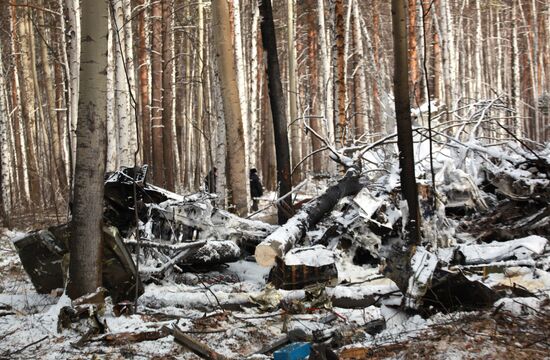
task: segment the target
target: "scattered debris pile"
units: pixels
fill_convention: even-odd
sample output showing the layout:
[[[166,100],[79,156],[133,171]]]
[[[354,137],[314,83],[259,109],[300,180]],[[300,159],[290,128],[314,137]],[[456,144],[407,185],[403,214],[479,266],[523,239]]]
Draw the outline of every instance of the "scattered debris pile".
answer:
[[[112,310],[104,309],[111,323],[124,322],[116,316],[145,317],[150,324],[145,329],[140,321],[132,330],[94,327],[79,332],[77,345],[87,347],[148,341],[161,342],[173,355],[190,350],[204,358],[238,358],[265,359],[276,351],[280,356],[306,354],[312,359],[360,358],[377,346],[407,339],[410,335],[449,321],[449,316],[463,316],[461,312],[488,309],[507,315],[506,300],[517,301],[542,313],[547,311],[550,285],[550,251],[547,238],[550,229],[548,161],[521,155],[483,156],[483,161],[468,159],[475,151],[458,158],[465,166],[458,166],[452,161],[442,161],[436,174],[436,190],[425,180],[418,183],[425,237],[409,263],[413,273],[405,293],[382,273],[389,253],[402,234],[402,215],[398,174],[393,170],[376,179],[368,179],[353,167],[322,194],[303,206],[287,224],[279,227],[241,218],[212,206],[212,195],[201,193],[181,196],[146,183],[146,167],[123,170],[107,175],[105,185],[105,244],[106,262],[114,267],[104,273],[104,284],[115,305]],[[18,236],[14,241],[24,266],[38,293],[48,293],[63,286],[67,259],[68,229],[64,226]],[[93,323],[93,317],[74,304],[70,308],[57,309],[63,329],[86,318]],[[136,283],[139,287],[139,316],[127,300],[133,300]],[[134,264],[137,258],[139,262],[139,283]],[[547,343],[542,350],[550,352]]]
[[[135,265],[130,252],[135,256],[138,246],[144,250],[140,255],[140,278],[145,282],[158,281],[175,270],[183,272],[182,268],[202,268],[238,260],[248,249],[252,248],[273,231],[273,226],[260,222],[243,219],[223,210],[213,208],[210,202],[212,198],[210,194],[200,193],[189,196],[181,196],[146,183],[147,165],[140,168],[126,168],[106,175],[104,220],[106,224],[103,229],[104,245],[103,284],[115,302],[134,299],[136,294],[135,287],[139,282],[139,295],[143,293],[143,286],[138,279]],[[42,230],[31,232],[14,239],[22,263],[38,293],[47,293],[64,288],[69,260],[70,227],[66,224]],[[137,226],[140,239],[135,239]]]

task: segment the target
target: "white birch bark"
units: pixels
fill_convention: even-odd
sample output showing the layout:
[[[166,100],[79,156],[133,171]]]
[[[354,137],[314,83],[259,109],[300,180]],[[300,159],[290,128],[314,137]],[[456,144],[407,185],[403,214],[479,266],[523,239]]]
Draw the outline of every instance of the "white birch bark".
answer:
[[[483,81],[482,74],[483,76],[481,54],[483,44],[482,31],[481,20],[482,22],[481,13],[480,0],[475,0],[476,16],[476,32],[474,48],[475,68],[475,94],[474,99],[481,100],[484,95],[483,90]]]
[[[520,74],[519,59],[520,61],[519,52],[518,37],[517,12],[517,6],[515,1],[512,4],[512,55],[513,59],[512,74],[513,79],[512,84],[513,102],[515,106],[516,115],[514,123],[517,137],[521,135],[523,130],[523,122],[519,121],[523,113],[522,110],[520,92]]]
[[[15,159],[18,161],[13,164],[17,166],[20,160],[22,167],[21,171],[23,179],[19,179],[23,184],[23,188],[18,190],[22,193],[19,198],[22,199],[30,199],[30,194],[27,155],[25,150],[27,146],[24,134],[22,118],[21,95],[21,87],[18,72],[16,67],[14,78],[14,83],[16,100],[18,105],[17,108],[12,110],[12,118],[13,124],[17,122],[16,126],[19,128],[19,138],[21,149],[19,152],[13,152],[21,154],[21,159]],[[12,54],[17,54],[16,41],[11,41],[11,50]],[[10,21],[10,33],[13,34],[16,32],[15,26],[17,25]],[[16,7],[10,7],[10,12],[16,11]],[[15,133],[14,137],[18,135]],[[13,17],[12,13],[9,14]],[[14,143],[17,141],[15,138]]]
[[[454,47],[453,40],[452,22],[451,13],[448,8],[449,7],[448,0],[441,0],[440,15],[437,20],[439,24],[439,36],[441,40],[442,62],[444,90],[444,100],[448,109],[452,109],[453,95],[453,77],[455,64],[452,61],[452,55]]]
[[[250,144],[249,159],[251,166],[258,167],[258,157],[257,153],[259,148],[259,141],[258,98],[260,91],[258,77],[259,76],[258,69],[258,36],[259,14],[259,10],[258,6],[253,6],[251,34],[251,50],[250,48],[251,59],[249,89],[249,130]]]
[[[211,78],[212,104],[215,116],[216,132],[216,138],[214,143],[215,161],[214,165],[217,169],[216,189],[219,199],[216,204],[222,208],[227,208],[226,160],[227,156],[225,119],[221,93],[220,79],[219,79],[217,59],[216,58],[213,51],[211,51],[211,68],[209,72]]]
[[[116,49],[116,37],[114,23],[114,19],[112,19],[111,12],[109,12],[108,23],[108,39],[107,68],[107,91],[106,95],[107,115],[107,148],[106,171],[114,171],[118,169],[117,156],[117,150],[118,152],[117,142],[118,138],[117,133],[117,119],[115,99],[116,93],[115,76],[116,70],[115,59],[117,50]]]
[[[135,98],[136,94],[136,71],[134,61],[133,34],[131,16],[131,0],[122,0],[123,5],[122,6],[124,26],[123,28],[125,41],[124,45],[124,56],[127,79],[126,84],[127,92],[127,112],[128,123],[122,134],[126,134],[127,139],[125,142],[121,141],[122,147],[126,142],[129,152],[127,162],[128,165],[133,165],[136,160],[138,164],[141,163],[139,152],[136,159],[134,159],[134,155],[137,149],[138,137],[136,122],[135,104],[133,103],[132,96]]]
[[[533,102],[535,118],[534,120],[536,125],[536,133],[534,138],[540,141],[544,140],[545,127],[539,112],[537,104],[539,96],[539,74],[538,70],[539,42],[538,15],[537,11],[536,0],[531,0],[532,31],[533,35],[532,48],[530,52],[531,56],[530,62],[530,66],[532,74],[533,90]]]
[[[11,193],[12,189],[10,184],[11,152],[9,148],[10,139],[9,132],[9,116],[6,99],[6,88],[4,72],[4,68],[1,55],[0,57],[0,153],[3,155],[0,157],[2,171],[1,175],[2,181],[0,185],[3,193],[3,204],[5,213],[8,213],[11,207]],[[2,45],[0,41],[0,54],[2,54]]]
[[[65,0],[69,22],[69,29],[67,29],[70,39],[67,43],[69,84],[69,95],[70,121],[70,132],[71,156],[72,162],[69,173],[74,174],[75,161],[76,157],[76,130],[78,119],[78,110],[80,74],[81,31],[81,9],[79,0]],[[72,189],[73,184],[70,185]]]
[[[243,44],[242,39],[241,18],[240,1],[233,1],[233,15],[235,59],[237,67],[237,80],[243,129],[248,132],[249,126],[248,105],[247,107],[248,98],[247,100],[246,81],[245,76],[247,65],[244,59]],[[247,174],[250,166],[250,159],[249,155],[250,151],[250,137],[247,132],[244,137],[245,149],[244,147],[245,155],[245,166]]]
[[[294,0],[287,0],[287,15],[288,37],[287,41],[288,51],[288,67],[289,87],[288,92],[289,119],[291,123],[290,130],[292,168],[300,162],[302,157],[301,148],[300,124],[297,120],[297,85],[296,78],[297,74],[296,69],[296,55],[295,32]],[[301,171],[299,170],[293,177],[293,183],[298,183],[301,179]]]
[[[167,165],[176,169],[174,179],[174,185],[175,189],[181,188],[181,180],[178,175],[177,169],[179,169],[181,165],[181,158],[179,153],[177,150],[178,148],[176,118],[176,101],[175,97],[171,104],[171,120],[172,124],[171,126],[172,140],[171,149],[168,151],[173,151],[173,158],[174,164]],[[170,20],[171,24],[170,29],[172,29],[169,35],[171,37],[170,42],[171,46],[170,51],[171,54],[170,59],[175,59],[176,50],[175,49],[176,44],[175,37],[175,33],[173,30],[175,27],[175,16],[171,16]],[[171,66],[172,71],[170,75],[171,77],[171,93],[174,97],[176,93],[176,66]],[[136,135],[136,141],[137,139],[137,133]]]
[[[116,107],[117,137],[116,143],[117,151],[117,167],[126,166],[131,166],[133,163],[133,156],[135,149],[135,142],[133,147],[130,143],[132,137],[135,141],[135,137],[132,133],[132,129],[134,129],[133,120],[130,115],[130,107],[128,79],[131,75],[127,70],[125,61],[130,58],[129,54],[124,54],[127,45],[123,7],[124,7],[123,0],[119,0],[114,3],[114,17],[113,21],[116,26],[113,27],[115,31],[114,35],[115,73],[115,97]]]
[[[360,16],[358,0],[352,0],[354,24],[354,36],[356,40],[356,47],[355,51],[359,58],[357,71],[359,76],[359,94],[356,94],[357,98],[357,110],[359,114],[357,115],[361,120],[363,125],[363,129],[367,129],[367,122],[368,102],[369,104],[367,91],[365,58],[364,56],[365,52],[362,39],[360,26]],[[364,134],[361,134],[356,133],[356,137],[359,137]]]
[[[497,6],[496,11],[496,37],[497,49],[496,70],[495,68],[496,74],[496,86],[498,94],[504,93],[504,89],[502,79],[502,73],[504,70],[504,66],[502,46],[502,40],[501,31],[502,33],[501,22],[500,10]]]
[[[66,159],[65,164],[65,170],[68,177],[67,181],[70,189],[72,186],[72,171],[71,156],[71,131],[72,127],[71,126],[72,110],[70,97],[72,93],[72,88],[70,67],[68,51],[68,47],[64,44],[68,44],[67,37],[66,21],[60,21],[61,35],[62,46],[59,46],[61,53],[62,65],[64,70],[64,74],[67,78],[63,85],[65,94],[69,95],[64,99],[66,100],[64,112],[66,113],[65,118],[66,124],[62,125],[63,133],[59,135],[63,138],[62,144],[63,158]],[[64,6],[65,0],[59,0],[58,2],[60,13],[64,13]]]
[[[344,35],[345,33],[344,44],[344,86],[347,87],[348,71],[348,60],[350,57],[350,45],[351,43],[350,38],[352,29],[351,26],[352,11],[354,0],[350,0],[348,4],[346,12],[345,24]],[[350,97],[348,89],[347,91],[346,89],[345,94],[346,111],[349,106],[349,99]]]
[[[327,37],[327,30],[325,20],[325,7],[324,0],[318,0],[319,41],[319,45],[321,53],[322,73],[320,77],[321,83],[318,89],[322,89],[324,104],[325,129],[329,143],[334,144],[335,139],[334,118],[333,90],[332,73],[332,58],[329,51],[330,49],[329,43]]]

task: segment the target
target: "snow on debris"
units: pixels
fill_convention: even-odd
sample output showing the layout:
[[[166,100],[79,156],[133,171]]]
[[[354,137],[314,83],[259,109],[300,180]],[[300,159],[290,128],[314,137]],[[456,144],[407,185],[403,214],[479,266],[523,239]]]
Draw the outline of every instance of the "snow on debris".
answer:
[[[470,245],[462,245],[457,248],[464,255],[466,264],[474,264],[489,263],[512,258],[521,259],[529,259],[535,254],[541,255],[544,250],[548,240],[538,235],[532,235],[524,238],[502,242],[495,241],[488,244]]]
[[[314,267],[318,267],[333,264],[335,261],[333,252],[327,249],[321,245],[315,245],[315,246],[303,249],[301,248],[296,248],[289,251],[285,256],[285,264],[288,266],[300,265],[304,265]]]

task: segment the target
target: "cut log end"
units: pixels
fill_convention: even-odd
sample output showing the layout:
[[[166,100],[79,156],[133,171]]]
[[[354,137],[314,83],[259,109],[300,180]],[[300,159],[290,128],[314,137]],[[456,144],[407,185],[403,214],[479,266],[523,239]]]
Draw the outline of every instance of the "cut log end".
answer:
[[[255,258],[257,263],[261,266],[266,267],[270,267],[274,265],[277,256],[282,256],[281,252],[276,250],[273,245],[274,244],[260,244],[256,247],[255,254]]]

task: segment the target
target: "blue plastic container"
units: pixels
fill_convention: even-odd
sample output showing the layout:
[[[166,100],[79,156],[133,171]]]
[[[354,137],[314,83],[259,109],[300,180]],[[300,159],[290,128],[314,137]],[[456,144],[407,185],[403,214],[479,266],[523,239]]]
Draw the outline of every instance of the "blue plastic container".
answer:
[[[288,345],[274,352],[274,360],[304,360],[310,355],[311,351],[311,344],[306,342],[297,342]]]

